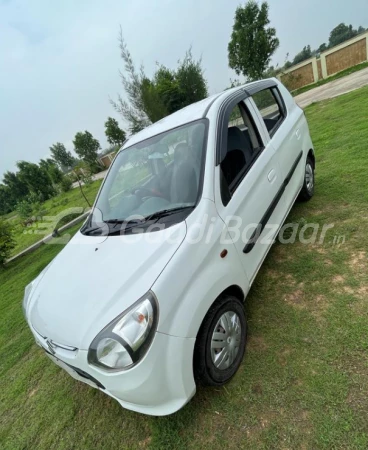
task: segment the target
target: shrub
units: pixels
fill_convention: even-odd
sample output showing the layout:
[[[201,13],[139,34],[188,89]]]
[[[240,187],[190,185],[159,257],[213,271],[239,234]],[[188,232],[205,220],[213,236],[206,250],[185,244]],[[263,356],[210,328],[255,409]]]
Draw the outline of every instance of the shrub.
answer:
[[[92,184],[93,180],[92,178],[92,174],[88,172],[82,172],[80,178],[84,185],[88,186]]]
[[[3,266],[8,258],[10,257],[11,253],[15,246],[15,242],[13,238],[13,228],[9,222],[4,220],[0,220],[0,266]]]
[[[32,205],[28,200],[23,200],[17,203],[15,208],[19,216],[24,220],[29,219],[32,214],[33,210]]]
[[[59,185],[62,192],[67,192],[71,190],[73,182],[70,176],[64,176],[61,181]]]

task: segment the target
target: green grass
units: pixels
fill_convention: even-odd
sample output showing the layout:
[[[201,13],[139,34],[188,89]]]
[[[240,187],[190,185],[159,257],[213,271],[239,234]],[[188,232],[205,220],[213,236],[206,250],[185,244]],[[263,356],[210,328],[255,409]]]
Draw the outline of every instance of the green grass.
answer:
[[[368,67],[368,61],[367,61],[344,70],[337,73],[325,79],[319,80],[318,82],[304,86],[293,91],[292,92],[292,96],[296,96],[303,93],[315,88],[323,85],[351,74],[366,68]]]
[[[316,195],[309,203],[295,205],[287,222],[334,223],[322,245],[275,244],[254,283],[246,303],[249,339],[245,359],[238,373],[230,383],[222,388],[200,388],[190,403],[175,415],[162,418],[147,417],[121,409],[116,402],[103,394],[75,381],[48,360],[34,343],[31,334],[22,318],[21,301],[23,289],[61,249],[55,245],[46,245],[0,272],[0,344],[1,348],[0,379],[0,447],[6,449],[167,449],[302,449],[368,449],[368,311],[367,208],[368,200],[366,143],[368,139],[368,87],[349,94],[310,106],[306,110],[317,156]],[[343,245],[333,245],[333,236],[343,236],[347,239]]]
[[[14,234],[16,245],[12,252],[12,256],[17,254],[52,232],[56,224],[59,226],[68,222],[82,212],[74,212],[74,215],[70,210],[69,214],[62,217],[70,208],[80,208],[80,210],[88,208],[88,204],[82,195],[79,187],[61,194],[46,201],[42,204],[42,208],[45,212],[45,217],[32,225],[25,227],[20,219],[16,214],[12,213],[6,217],[14,226]],[[91,205],[93,203],[102,181],[98,180],[87,186],[83,186],[83,190]],[[47,220],[47,217],[60,217],[56,219]]]

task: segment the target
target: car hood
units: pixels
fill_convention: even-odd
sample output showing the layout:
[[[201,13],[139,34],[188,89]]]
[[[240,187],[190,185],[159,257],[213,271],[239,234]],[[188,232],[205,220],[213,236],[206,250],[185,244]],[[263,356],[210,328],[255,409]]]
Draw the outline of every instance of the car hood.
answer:
[[[28,319],[32,327],[40,334],[58,343],[83,349],[87,349],[94,338],[106,325],[130,306],[148,291],[185,238],[186,232],[186,225],[184,221],[169,228],[155,232],[132,235],[114,236],[103,239],[85,236],[79,232],[58,255],[47,268],[31,293],[28,311]]]

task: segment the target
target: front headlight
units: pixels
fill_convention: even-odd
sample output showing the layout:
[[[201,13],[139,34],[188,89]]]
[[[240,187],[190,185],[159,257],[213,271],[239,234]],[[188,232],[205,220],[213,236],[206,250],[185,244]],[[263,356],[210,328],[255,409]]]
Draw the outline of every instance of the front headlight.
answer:
[[[93,365],[112,371],[120,370],[130,368],[142,358],[151,343],[157,326],[158,318],[158,309],[157,302],[152,292],[149,291],[146,295],[141,298],[128,309],[114,320],[101,331],[91,343],[88,353],[88,362]]]
[[[34,281],[33,281],[27,285],[25,289],[24,296],[22,304],[23,313],[25,318],[27,319],[27,318],[26,314],[32,288]]]

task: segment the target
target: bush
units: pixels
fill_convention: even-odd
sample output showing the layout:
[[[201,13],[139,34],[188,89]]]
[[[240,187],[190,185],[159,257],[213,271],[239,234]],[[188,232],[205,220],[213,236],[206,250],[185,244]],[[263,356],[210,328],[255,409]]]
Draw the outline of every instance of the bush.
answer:
[[[92,184],[93,180],[92,178],[92,174],[87,172],[83,173],[83,171],[80,176],[80,178],[84,185],[88,186]]]
[[[8,258],[10,257],[11,253],[15,246],[15,242],[13,238],[13,229],[11,225],[8,221],[2,220],[0,218],[0,266],[3,266]]]
[[[17,203],[15,208],[19,216],[24,220],[29,219],[31,216],[33,211],[32,204],[27,200],[23,200]]]
[[[73,182],[70,176],[64,176],[59,185],[62,192],[67,192],[71,190]]]

